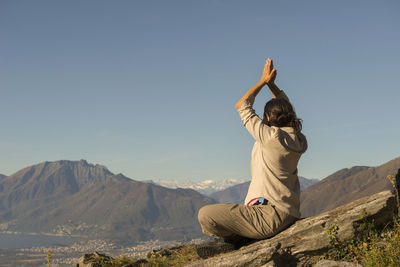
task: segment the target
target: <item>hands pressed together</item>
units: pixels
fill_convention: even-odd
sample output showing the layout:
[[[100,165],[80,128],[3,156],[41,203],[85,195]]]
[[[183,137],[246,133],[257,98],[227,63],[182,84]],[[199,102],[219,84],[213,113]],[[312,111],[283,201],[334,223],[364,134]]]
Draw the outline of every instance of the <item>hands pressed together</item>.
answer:
[[[264,85],[272,85],[274,84],[277,72],[277,70],[273,68],[273,62],[271,58],[268,58],[266,61],[264,68],[263,73],[260,80]]]
[[[272,59],[268,58],[265,64],[264,68],[263,73],[259,82],[254,86],[247,91],[243,96],[236,104],[236,108],[239,110],[241,107],[243,102],[249,98],[250,97],[255,97],[266,84],[269,88],[271,92],[273,97],[275,98],[280,94],[281,90],[276,86],[275,81],[277,70],[273,68],[273,64]]]

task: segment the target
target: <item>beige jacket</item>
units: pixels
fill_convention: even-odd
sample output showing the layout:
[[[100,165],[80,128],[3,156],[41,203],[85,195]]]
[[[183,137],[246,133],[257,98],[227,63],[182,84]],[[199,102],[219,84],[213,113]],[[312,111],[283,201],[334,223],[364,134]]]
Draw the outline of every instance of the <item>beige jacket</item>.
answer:
[[[301,132],[297,132],[291,127],[283,127],[269,126],[263,123],[252,108],[255,98],[251,97],[244,102],[238,111],[245,127],[254,138],[255,142],[253,147],[251,161],[251,174],[252,178],[248,192],[245,200],[245,204],[257,197],[264,197],[279,209],[295,217],[300,217],[300,187],[297,172],[297,167],[300,156],[307,150],[307,142],[306,138]],[[282,91],[276,98],[283,98],[289,100],[284,92]]]

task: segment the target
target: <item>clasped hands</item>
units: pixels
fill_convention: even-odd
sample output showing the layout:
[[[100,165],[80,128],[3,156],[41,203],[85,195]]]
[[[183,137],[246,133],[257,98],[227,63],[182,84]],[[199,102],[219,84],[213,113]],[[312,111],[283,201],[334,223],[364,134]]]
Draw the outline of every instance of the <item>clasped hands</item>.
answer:
[[[264,85],[269,85],[269,86],[274,84],[277,72],[277,70],[273,68],[273,62],[271,58],[268,58],[266,61],[264,68],[263,73],[261,77],[260,82]]]

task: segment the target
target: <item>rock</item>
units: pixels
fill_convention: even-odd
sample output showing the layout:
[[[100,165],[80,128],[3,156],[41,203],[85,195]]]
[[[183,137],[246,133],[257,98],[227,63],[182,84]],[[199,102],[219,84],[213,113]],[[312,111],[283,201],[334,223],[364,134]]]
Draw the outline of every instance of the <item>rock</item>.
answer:
[[[255,266],[308,266],[314,264],[318,261],[321,254],[328,251],[330,247],[327,231],[332,224],[338,226],[338,232],[337,236],[340,241],[350,240],[356,237],[360,231],[362,221],[366,219],[373,221],[376,227],[382,227],[392,220],[396,210],[396,201],[394,195],[391,191],[384,191],[371,196],[360,199],[348,204],[312,217],[300,220],[296,222],[290,227],[272,238],[251,244],[236,251],[192,263],[190,266],[244,266],[248,267]],[[334,266],[343,266],[341,265],[331,265]]]
[[[71,266],[78,267],[101,267],[105,265],[102,265],[102,263],[106,264],[111,262],[113,259],[113,258],[104,254],[101,254],[95,251],[95,252],[89,254],[85,254],[79,259],[78,263],[77,263]]]
[[[148,258],[155,257],[167,257],[171,255],[172,253],[170,249],[168,248],[163,249],[153,250],[153,251],[148,253],[147,256]],[[179,247],[175,247],[174,249],[178,249],[183,247],[181,246],[177,246]]]

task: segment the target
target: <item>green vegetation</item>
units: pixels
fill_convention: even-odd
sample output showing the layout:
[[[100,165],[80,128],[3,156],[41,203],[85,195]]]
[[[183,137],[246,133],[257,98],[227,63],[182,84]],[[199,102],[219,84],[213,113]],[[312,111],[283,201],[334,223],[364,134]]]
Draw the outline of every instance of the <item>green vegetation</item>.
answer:
[[[147,257],[148,263],[149,261],[150,266],[182,266],[194,261],[201,259],[197,254],[195,249],[195,245],[186,245],[170,249],[162,249],[158,251],[148,253]]]
[[[133,264],[136,266],[149,266],[147,265],[141,265],[141,263],[139,259],[127,257],[126,255],[122,255],[115,258],[101,254],[100,254],[92,253],[94,254],[86,255],[87,257],[84,262],[86,264],[91,263],[95,266],[102,267],[117,267],[124,266],[129,264]]]
[[[395,216],[392,223],[381,229],[376,228],[373,220],[368,219],[368,214],[364,214],[360,220],[357,239],[345,242],[341,242],[338,237],[339,226],[331,225],[327,231],[327,234],[330,241],[331,249],[321,258],[337,260],[351,261],[355,263],[359,263],[365,266],[400,266],[400,213],[398,212]],[[392,177],[388,176],[395,189],[397,204],[399,203],[399,194]]]
[[[350,261],[361,264],[364,266],[400,266],[400,222],[398,217],[396,217],[393,225],[381,231],[376,230],[370,222],[364,224],[365,230],[358,239],[345,242],[339,242],[337,235],[339,228],[336,226],[331,226],[327,233],[331,243],[332,249],[326,253],[323,257],[328,259]]]

